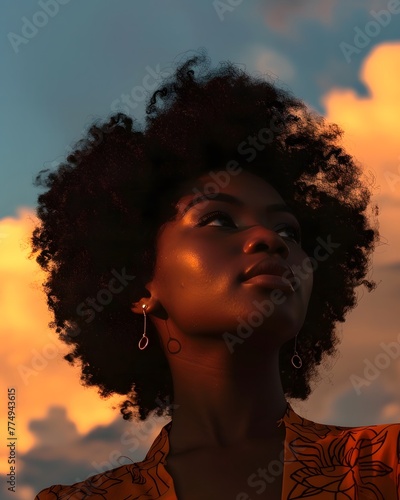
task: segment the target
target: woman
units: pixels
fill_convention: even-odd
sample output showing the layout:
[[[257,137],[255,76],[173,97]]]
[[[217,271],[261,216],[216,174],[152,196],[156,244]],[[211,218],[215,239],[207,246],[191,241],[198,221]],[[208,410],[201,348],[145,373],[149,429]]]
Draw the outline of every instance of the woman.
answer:
[[[93,125],[88,136],[56,171],[36,181],[49,189],[39,197],[39,224],[31,238],[38,262],[49,274],[46,289],[57,332],[72,348],[67,361],[81,361],[83,382],[98,386],[103,397],[115,393],[128,396],[121,409],[124,418],[145,420],[151,412],[172,416],[142,462],[120,467],[71,486],[53,486],[41,492],[36,499],[65,498],[221,500],[321,498],[397,498],[399,471],[395,446],[400,432],[397,425],[348,428],[315,424],[295,414],[285,398],[306,399],[310,392],[310,380],[320,362],[336,348],[335,326],[356,303],[354,288],[363,283],[370,290],[376,285],[364,279],[377,235],[367,216],[370,193],[362,182],[360,169],[340,145],[340,130],[308,110],[302,102],[265,80],[253,78],[229,63],[211,71],[205,56],[190,58],[154,93],[148,105],[146,129],[142,130],[121,113],[102,126]]]

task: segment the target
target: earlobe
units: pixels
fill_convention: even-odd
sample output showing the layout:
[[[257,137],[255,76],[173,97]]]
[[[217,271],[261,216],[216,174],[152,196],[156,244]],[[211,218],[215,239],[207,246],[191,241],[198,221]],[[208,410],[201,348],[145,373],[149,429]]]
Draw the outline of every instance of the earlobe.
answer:
[[[141,315],[143,314],[143,306],[146,305],[146,313],[154,312],[158,309],[160,304],[153,291],[153,284],[151,280],[145,284],[143,284],[142,291],[134,298],[141,297],[136,301],[132,302],[130,309],[134,313]]]
[[[145,310],[146,314],[151,314],[157,316],[163,309],[158,299],[151,295],[149,296],[144,296],[137,301],[132,303],[130,308],[132,312],[143,316],[143,306],[145,306]]]
[[[140,298],[136,301],[132,303],[131,307],[131,311],[136,314],[143,315],[143,310],[142,306],[145,305],[146,307],[145,314],[149,314],[153,317],[156,317],[162,319],[166,319],[168,315],[161,302],[158,296],[157,289],[156,285],[154,281],[148,281],[144,286],[142,292],[139,296]]]
[[[134,313],[142,315],[143,314],[143,310],[145,307],[145,312],[148,313],[153,310],[155,309],[153,302],[155,302],[150,298],[152,297],[145,297],[136,302],[132,303],[131,307],[131,311]]]

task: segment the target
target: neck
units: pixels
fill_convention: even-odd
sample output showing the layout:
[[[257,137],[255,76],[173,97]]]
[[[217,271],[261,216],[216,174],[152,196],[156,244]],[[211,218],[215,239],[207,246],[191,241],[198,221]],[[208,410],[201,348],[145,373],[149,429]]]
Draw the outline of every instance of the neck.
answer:
[[[185,344],[185,349],[176,354],[167,354],[172,374],[174,387],[174,408],[170,437],[171,453],[180,453],[198,448],[243,444],[251,440],[270,439],[278,434],[277,422],[284,414],[287,404],[280,381],[279,362],[279,352],[275,350],[266,353],[249,345],[232,355],[225,346],[215,340],[203,340]]]

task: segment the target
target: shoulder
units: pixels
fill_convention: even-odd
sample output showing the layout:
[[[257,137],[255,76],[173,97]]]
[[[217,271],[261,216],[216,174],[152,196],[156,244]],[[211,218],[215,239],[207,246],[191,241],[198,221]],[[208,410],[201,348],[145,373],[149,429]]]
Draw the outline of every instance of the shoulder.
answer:
[[[79,499],[97,495],[101,498],[117,498],[123,491],[136,485],[140,488],[143,482],[141,473],[143,462],[139,462],[131,465],[123,466],[111,470],[106,472],[89,477],[87,480],[70,485],[54,485],[41,491],[34,500],[63,499],[73,498]]]
[[[400,424],[387,424],[353,427],[347,427],[315,423],[296,414],[292,409],[289,407],[283,419],[286,427],[285,452],[285,465],[290,478],[290,498],[299,498],[310,495],[310,484],[314,485],[312,490],[322,495],[334,492],[338,494],[348,494],[347,498],[400,498],[400,465],[399,458]]]
[[[288,410],[283,418],[286,428],[292,437],[297,437],[306,441],[320,441],[325,440],[330,441],[338,439],[348,440],[353,443],[370,440],[376,441],[391,447],[395,446],[397,450],[397,440],[392,438],[400,436],[400,423],[371,425],[367,426],[349,427],[317,423],[309,420],[296,414],[292,408],[288,405]],[[385,439],[389,435],[391,439]]]
[[[119,498],[152,499],[158,499],[169,487],[170,478],[164,467],[165,458],[169,450],[168,435],[170,424],[166,424],[156,438],[143,461],[126,465],[89,477],[87,480],[70,485],[54,485],[43,490],[36,496],[34,500],[65,500],[69,499],[79,500],[88,498],[111,499]]]

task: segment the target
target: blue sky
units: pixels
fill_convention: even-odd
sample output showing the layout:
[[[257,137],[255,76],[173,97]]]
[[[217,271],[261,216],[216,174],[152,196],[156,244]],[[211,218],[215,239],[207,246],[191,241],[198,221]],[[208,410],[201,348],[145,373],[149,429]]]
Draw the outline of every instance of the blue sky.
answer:
[[[31,184],[35,174],[59,159],[81,136],[94,117],[104,118],[112,113],[111,104],[123,94],[128,94],[134,87],[142,84],[149,68],[168,68],[188,51],[205,48],[214,64],[227,59],[245,65],[249,71],[272,72],[280,78],[281,83],[318,110],[324,112],[321,96],[334,87],[354,88],[360,94],[367,92],[358,79],[359,67],[366,54],[375,44],[398,37],[399,22],[396,18],[379,32],[359,54],[352,54],[351,63],[347,62],[340,47],[341,42],[353,43],[356,26],[362,29],[371,18],[370,9],[377,11],[387,7],[388,2],[330,1],[321,9],[317,1],[297,2],[298,8],[292,9],[289,1],[279,2],[242,1],[235,7],[220,7],[221,3],[171,0],[138,2],[123,0],[112,2],[105,0],[68,1],[56,9],[52,0],[26,1],[3,6],[1,18],[1,59],[3,68],[0,86],[2,98],[0,163],[2,168],[3,190],[0,202],[0,216],[14,215],[18,206],[34,206],[38,190]],[[140,102],[133,112],[143,119],[143,107]],[[41,17],[42,5],[46,6],[53,16]],[[257,64],[257,58],[266,53],[264,68]],[[32,38],[23,37],[27,32]]]

